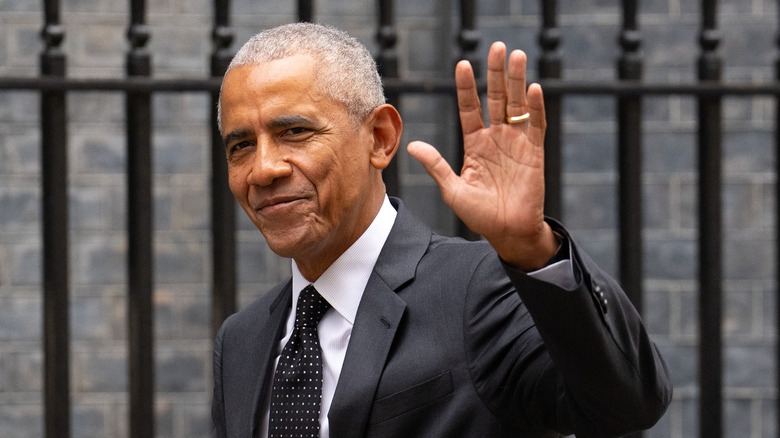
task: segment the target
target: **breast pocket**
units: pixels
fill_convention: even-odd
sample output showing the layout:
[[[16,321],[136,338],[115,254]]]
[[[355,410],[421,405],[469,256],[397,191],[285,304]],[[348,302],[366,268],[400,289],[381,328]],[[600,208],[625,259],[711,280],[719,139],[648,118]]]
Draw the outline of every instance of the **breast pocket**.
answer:
[[[373,408],[372,413],[371,423],[374,424],[389,420],[397,416],[421,407],[445,396],[453,392],[453,387],[452,376],[450,370],[435,377],[411,387],[382,398],[376,401]]]

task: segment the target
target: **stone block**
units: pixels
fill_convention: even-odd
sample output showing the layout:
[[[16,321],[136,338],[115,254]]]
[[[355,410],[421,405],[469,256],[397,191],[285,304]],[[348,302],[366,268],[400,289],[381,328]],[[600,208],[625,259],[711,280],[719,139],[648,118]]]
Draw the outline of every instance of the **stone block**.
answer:
[[[723,139],[723,152],[724,156],[723,169],[726,174],[737,173],[773,172],[775,163],[772,152],[773,136],[772,132],[753,130],[746,132],[735,132],[725,131]]]
[[[25,126],[36,127],[40,120],[40,94],[28,91],[14,91],[8,92],[4,91],[0,96],[0,121],[6,122],[18,126]]]
[[[192,340],[203,339],[210,339],[211,335],[210,329],[211,305],[210,296],[203,287],[197,287],[194,292],[192,288],[178,287],[159,288],[155,291],[154,300],[155,322],[155,335],[157,339],[188,339]]]
[[[566,132],[564,135],[566,140],[562,151],[563,171],[574,173],[606,173],[615,175],[617,170],[616,163],[617,158],[616,139],[616,134],[612,132]]]
[[[595,22],[584,25],[577,23],[567,23],[560,25],[561,39],[560,47],[564,70],[582,72],[583,76],[571,76],[565,73],[564,78],[575,78],[591,80],[612,80],[616,77],[615,68],[615,62],[619,52],[615,43],[617,36],[617,29],[614,23]]]
[[[17,438],[34,438],[43,436],[43,406],[40,402],[35,404],[0,404],[0,423],[4,435]]]
[[[688,288],[684,286],[674,292],[672,307],[675,311],[673,315],[672,326],[673,333],[677,339],[683,339],[687,340],[696,339],[698,332],[699,317],[698,312],[698,295],[692,282]]]
[[[645,242],[645,274],[647,278],[664,279],[691,279],[696,277],[698,262],[697,249],[698,245],[694,240],[671,237],[667,239],[654,239]]]
[[[672,226],[672,189],[669,183],[660,181],[643,184],[642,191],[643,225],[644,229],[655,229],[659,230],[670,229]]]
[[[15,367],[15,378],[13,384],[15,392],[28,393],[42,393],[44,385],[43,382],[43,347],[37,345],[33,347],[19,348],[16,356]]]
[[[88,341],[109,340],[113,339],[112,322],[113,315],[111,311],[111,306],[113,302],[110,297],[100,296],[85,296],[72,294],[70,298],[70,324],[71,336],[74,341]]]
[[[33,3],[23,0],[0,0],[0,10],[7,12],[39,12],[41,5],[37,3]]]
[[[42,334],[43,321],[41,317],[41,311],[43,304],[40,296],[23,296],[13,295],[11,296],[0,296],[0,340],[9,341],[27,341],[38,342]]]
[[[774,377],[775,361],[774,347],[770,344],[752,343],[748,344],[736,343],[727,343],[723,350],[723,380],[726,387],[762,389],[773,387],[777,383]]]
[[[205,166],[206,151],[208,150],[203,138],[192,135],[184,135],[178,132],[158,132],[153,135],[153,142],[154,146],[153,155],[153,160],[154,172],[158,174],[170,174],[183,173],[206,174],[207,170]]]
[[[127,143],[123,135],[118,128],[114,130],[109,128],[98,132],[88,133],[77,129],[73,130],[71,151],[69,155],[69,166],[75,174],[113,174],[122,175],[126,173]]]
[[[109,190],[104,187],[97,187],[71,186],[69,189],[69,203],[68,207],[69,219],[69,226],[71,230],[88,231],[108,230],[111,228],[110,219],[110,204],[108,201]]]
[[[606,0],[589,0],[585,1],[562,4],[560,8],[560,13],[563,17],[572,16],[594,16],[605,17],[615,15],[619,12],[617,5],[613,2]]]
[[[31,238],[24,243],[16,244],[11,244],[7,254],[11,256],[11,284],[18,286],[40,286],[42,283],[42,260],[41,243],[35,238]]]
[[[206,391],[208,385],[207,380],[210,369],[211,359],[209,344],[199,343],[202,347],[198,349],[183,349],[163,344],[159,346],[155,359],[155,370],[156,374],[155,389],[161,392],[191,392]]]
[[[82,404],[74,406],[71,419],[72,423],[71,427],[75,436],[84,437],[92,437],[96,438],[105,437],[107,434],[108,421],[106,417],[110,414],[103,405],[92,405],[86,406]]]
[[[697,172],[698,158],[695,132],[665,129],[645,130],[643,137],[643,166],[646,172],[667,174],[676,173],[688,173]]]
[[[190,122],[197,123],[197,126],[188,127],[188,131],[191,129],[203,130],[202,123],[210,121],[211,113],[211,98],[209,94],[205,93],[167,93],[165,94],[155,94],[152,100],[156,126],[168,129],[172,126],[182,126],[183,123]]]
[[[36,132],[22,128],[18,132],[14,132],[10,129],[0,137],[0,174],[8,177],[15,176],[21,176],[40,177],[41,171],[40,156],[41,158],[40,143],[41,145],[40,135]]]
[[[695,69],[696,64],[700,51],[697,41],[700,26],[697,15],[686,15],[674,20],[659,20],[642,25],[643,40],[642,45],[642,51],[646,64],[655,68],[679,67],[688,70]]]
[[[739,238],[727,238],[723,244],[723,260],[725,277],[729,279],[771,279],[774,274],[774,265],[775,249],[772,241],[766,239],[762,232],[753,237]]]
[[[170,26],[168,22],[164,25],[153,27],[153,37],[149,43],[150,50],[156,54],[165,54],[165,56],[154,56],[152,61],[155,74],[164,77],[201,77],[208,74],[209,57],[211,45],[210,28],[201,23],[200,25],[188,25]]]
[[[176,230],[195,230],[203,232],[210,230],[211,216],[210,188],[206,186],[206,181],[184,181],[194,179],[188,176],[177,177],[176,183],[171,189],[172,198],[170,204],[172,220],[172,228]]]
[[[288,22],[295,21],[296,10],[296,4],[283,0],[271,0],[261,3],[251,0],[236,0],[231,4],[231,8],[236,16],[246,16],[265,15],[270,14],[275,16],[282,17]],[[258,27],[257,31],[261,30]]]
[[[441,43],[441,30],[433,26],[419,27],[412,33],[408,34],[408,48],[409,56],[408,67],[411,74],[423,74],[432,75],[437,72],[441,72],[442,65],[450,64],[454,67],[454,63],[450,61],[448,50],[437,50]]]
[[[63,14],[72,14],[81,13],[85,14],[108,13],[114,13],[127,14],[127,5],[120,0],[77,0],[79,1],[68,2],[63,5]]]
[[[577,229],[596,230],[615,229],[617,225],[616,221],[617,193],[616,188],[613,184],[606,182],[595,182],[573,185],[567,185],[564,194],[564,213],[567,226]]]
[[[203,403],[193,403],[181,404],[177,410],[176,426],[176,432],[174,436],[177,438],[194,437],[208,437],[210,433],[212,425],[210,413],[210,405],[207,401]]]
[[[124,22],[118,20],[114,22],[109,21],[81,23],[81,31],[69,33],[68,46],[70,55],[72,53],[77,68],[71,73],[77,76],[88,77],[93,77],[101,72],[120,72],[125,69],[127,52],[129,44],[126,35],[128,25]]]
[[[267,278],[266,272],[266,258],[269,257],[267,246],[263,243],[251,242],[237,242],[237,273],[239,282],[257,283],[262,282]],[[275,255],[270,254],[271,258]]]
[[[739,282],[738,284],[734,284],[730,287],[726,287],[723,294],[723,333],[726,338],[735,338],[733,342],[738,343],[747,338],[748,339],[760,333],[763,316],[760,299],[762,294],[758,291],[753,290],[746,284]]]
[[[78,284],[125,284],[127,277],[126,257],[127,243],[123,237],[109,235],[97,240],[78,242],[74,242],[71,246],[74,255],[72,261],[72,280]]]
[[[72,392],[77,393],[88,393],[123,392],[128,390],[128,375],[127,352],[125,348],[119,348],[118,344],[110,347],[92,344],[94,345],[85,344],[88,346],[74,345],[71,352],[72,360],[71,368],[72,378]]]
[[[755,419],[760,418],[759,415],[754,413],[757,404],[754,400],[748,399],[742,399],[726,398],[724,405],[724,423],[728,425],[728,429],[730,436],[742,436],[747,437],[757,435],[754,431],[759,432],[755,427],[760,427],[760,423],[755,425]]]
[[[751,66],[770,66],[776,51],[776,41],[773,35],[776,30],[776,21],[769,17],[751,17],[747,26],[744,15],[730,19],[725,13],[720,27],[722,38],[722,56],[729,62],[725,63],[727,69],[732,66],[746,67]],[[742,5],[750,7],[743,2],[729,2],[729,6]]]
[[[670,375],[675,388],[681,388],[689,389],[697,387],[698,377],[698,351],[696,346],[675,344],[659,344],[658,348],[667,364],[670,371]]]
[[[83,91],[81,92],[68,94],[67,112],[69,119],[74,127],[73,132],[87,138],[91,135],[101,134],[105,137],[105,133],[111,127],[115,127],[117,135],[121,136],[116,143],[118,147],[126,144],[125,137],[124,123],[126,118],[125,112],[126,108],[126,99],[124,95],[119,93],[110,93],[95,91]],[[101,123],[100,129],[95,129],[94,123]]]
[[[171,242],[155,242],[155,281],[162,284],[169,283],[201,283],[205,281],[204,267],[206,262],[204,258],[207,253],[207,247],[201,242],[177,239]]]
[[[765,208],[766,196],[762,181],[752,178],[744,179],[735,177],[733,182],[728,180],[723,188],[722,204],[723,212],[723,223],[726,230],[746,232],[750,230],[757,234],[768,226],[774,212]]]
[[[653,338],[668,338],[670,334],[671,325],[670,321],[671,309],[670,292],[661,290],[646,290],[643,296],[643,313],[642,317],[645,326]]]
[[[761,401],[761,436],[766,436],[768,437],[777,435],[778,428],[777,415],[777,401],[773,398],[763,398]]]
[[[41,199],[41,191],[40,187],[31,184],[19,185],[9,185],[5,186],[4,190],[0,191],[0,225],[5,232],[36,232],[40,230],[40,215],[42,214]]]
[[[38,63],[39,59],[38,55],[43,47],[40,37],[40,25],[25,21],[19,21],[5,24],[3,33],[7,39],[7,57],[9,64],[5,67],[21,70],[32,70],[39,65]]]

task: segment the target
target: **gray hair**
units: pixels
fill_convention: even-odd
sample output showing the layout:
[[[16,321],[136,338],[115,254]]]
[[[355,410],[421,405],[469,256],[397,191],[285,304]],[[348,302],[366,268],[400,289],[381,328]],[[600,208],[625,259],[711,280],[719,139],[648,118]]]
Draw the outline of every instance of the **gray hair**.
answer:
[[[302,22],[284,25],[262,31],[248,40],[232,59],[227,71],[240,66],[255,65],[296,55],[307,54],[316,59],[318,86],[320,90],[335,100],[344,104],[353,121],[360,123],[377,107],[385,103],[385,98],[381,81],[375,62],[366,47],[345,32],[329,26]],[[218,104],[218,124],[221,132],[221,98]]]

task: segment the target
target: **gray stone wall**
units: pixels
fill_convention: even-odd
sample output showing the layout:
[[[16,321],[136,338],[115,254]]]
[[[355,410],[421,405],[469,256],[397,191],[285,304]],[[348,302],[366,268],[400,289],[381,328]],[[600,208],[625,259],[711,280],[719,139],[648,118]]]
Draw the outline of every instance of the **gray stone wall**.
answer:
[[[127,437],[126,218],[124,99],[120,93],[76,92],[68,94],[70,229],[73,437]],[[206,437],[209,429],[211,335],[209,328],[210,263],[208,130],[209,102],[203,93],[161,93],[154,96],[156,418],[159,437]],[[724,102],[724,227],[725,293],[723,326],[726,429],[729,437],[767,437],[777,435],[775,362],[776,316],[774,227],[775,189],[773,133],[776,106],[771,98],[728,97]],[[675,384],[675,398],[667,414],[647,437],[697,436],[697,238],[696,105],[692,97],[647,97],[644,122],[645,322],[669,363]],[[32,91],[0,91],[0,437],[42,437],[42,336],[39,97]],[[592,256],[617,277],[617,197],[615,100],[605,96],[565,98],[564,221]],[[116,0],[75,0],[63,2],[62,12],[69,77],[123,77],[128,15],[127,2]],[[206,77],[210,50],[210,0],[155,0],[148,7],[155,77]],[[642,50],[647,82],[691,82],[695,80],[699,21],[698,1],[648,0],[641,5]],[[559,4],[565,79],[614,80],[620,22],[619,1],[591,0]],[[778,5],[769,0],[723,0],[719,14],[725,81],[765,83],[772,80]],[[401,74],[407,78],[452,77],[457,1],[396,1]],[[0,0],[0,76],[37,76],[42,14],[40,2]],[[539,2],[528,0],[483,0],[479,2],[482,59],[496,38],[528,52],[531,79],[538,59]],[[238,217],[240,304],[244,305],[289,273],[289,264],[270,253],[259,234],[239,210]],[[402,99],[401,110],[406,122],[404,142],[420,138],[441,147],[446,158],[455,160],[454,109],[446,98],[413,94]],[[437,230],[451,235],[455,222],[426,173],[402,150],[397,158],[402,172],[402,194],[410,206]],[[277,0],[234,0],[231,22],[237,36],[234,49],[259,29],[295,20],[295,2]],[[375,51],[375,2],[352,0],[322,0],[316,7],[317,20],[346,29]]]

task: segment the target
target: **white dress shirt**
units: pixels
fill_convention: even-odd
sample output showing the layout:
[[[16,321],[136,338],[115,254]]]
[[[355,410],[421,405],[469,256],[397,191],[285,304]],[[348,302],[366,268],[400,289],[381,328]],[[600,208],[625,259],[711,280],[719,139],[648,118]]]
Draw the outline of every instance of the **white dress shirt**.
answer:
[[[316,289],[331,306],[319,322],[318,333],[322,354],[323,374],[321,407],[320,416],[320,438],[329,438],[328,412],[330,408],[345,357],[359,303],[375,264],[394,223],[397,213],[386,195],[384,201],[374,220],[361,237],[340,256],[313,284]],[[292,309],[286,320],[285,334],[278,344],[275,354],[274,372],[281,352],[291,336],[294,325],[297,303],[300,292],[311,283],[303,277],[293,259],[292,264]],[[570,260],[563,260],[529,274],[537,279],[555,284],[565,289],[572,289],[576,283]],[[262,438],[267,438],[271,392],[269,387],[264,408],[265,415],[260,429]]]

